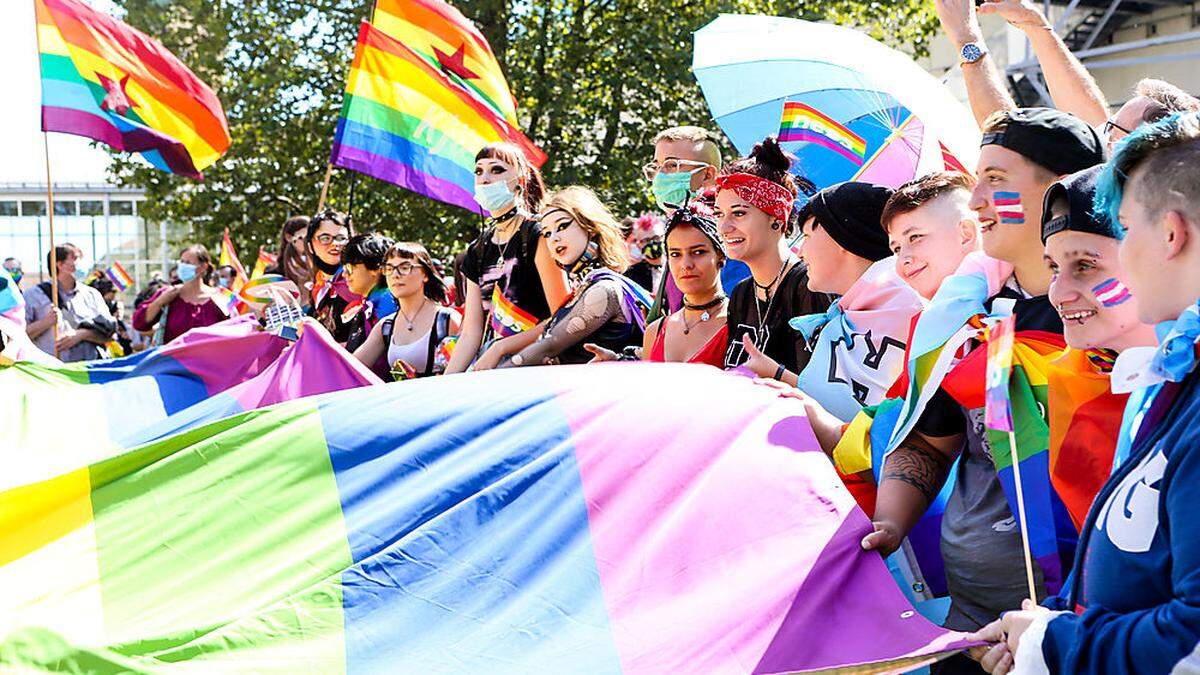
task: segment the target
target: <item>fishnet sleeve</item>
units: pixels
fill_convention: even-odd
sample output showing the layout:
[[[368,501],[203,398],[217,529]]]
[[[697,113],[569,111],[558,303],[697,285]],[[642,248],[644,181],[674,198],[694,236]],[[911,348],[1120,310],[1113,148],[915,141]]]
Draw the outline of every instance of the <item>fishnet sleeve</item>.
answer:
[[[509,363],[514,366],[550,364],[553,359],[571,347],[583,341],[611,320],[621,315],[621,305],[620,290],[615,283],[603,279],[586,288],[564,316],[545,332],[541,339],[514,355]]]

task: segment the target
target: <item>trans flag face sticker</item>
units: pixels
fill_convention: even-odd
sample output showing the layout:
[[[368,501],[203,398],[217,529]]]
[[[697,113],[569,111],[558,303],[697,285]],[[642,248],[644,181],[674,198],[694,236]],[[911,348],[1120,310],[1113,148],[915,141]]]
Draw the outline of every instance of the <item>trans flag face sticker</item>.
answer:
[[[1000,222],[1004,224],[1023,224],[1025,221],[1025,216],[1020,194],[1016,192],[996,191],[993,196],[993,202]]]
[[[1132,293],[1123,283],[1113,277],[1100,283],[1092,289],[1093,294],[1104,307],[1114,307],[1122,304],[1132,298]]]

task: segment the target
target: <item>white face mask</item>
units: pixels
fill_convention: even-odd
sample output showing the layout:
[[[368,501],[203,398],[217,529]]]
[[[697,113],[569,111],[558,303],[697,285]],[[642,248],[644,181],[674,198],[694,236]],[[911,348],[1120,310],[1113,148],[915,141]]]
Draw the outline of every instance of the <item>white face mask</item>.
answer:
[[[475,186],[475,198],[479,205],[490,213],[495,214],[500,212],[515,202],[515,194],[504,180],[491,183],[479,184]]]

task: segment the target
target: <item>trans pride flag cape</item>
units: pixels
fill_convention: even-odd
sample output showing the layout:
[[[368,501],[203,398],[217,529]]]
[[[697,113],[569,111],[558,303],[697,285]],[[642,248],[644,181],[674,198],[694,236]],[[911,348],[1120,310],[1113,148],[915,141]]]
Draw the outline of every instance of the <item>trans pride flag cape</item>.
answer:
[[[897,667],[971,644],[925,621],[906,604],[879,557],[858,544],[871,527],[820,451],[798,403],[715,369],[679,364],[613,364],[490,371],[342,391],[250,411],[0,492],[0,665],[67,670],[383,672],[793,672],[846,666]],[[678,384],[670,398],[660,396],[664,379]]]

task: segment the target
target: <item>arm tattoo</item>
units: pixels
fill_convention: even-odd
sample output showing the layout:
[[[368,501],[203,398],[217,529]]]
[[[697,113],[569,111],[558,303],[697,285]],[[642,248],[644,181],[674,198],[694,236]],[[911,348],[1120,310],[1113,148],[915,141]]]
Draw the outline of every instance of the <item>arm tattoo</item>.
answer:
[[[883,471],[881,482],[891,479],[906,483],[914,487],[924,495],[930,504],[935,499],[947,476],[951,463],[950,459],[927,442],[916,435],[912,435],[907,439],[889,456]]]

